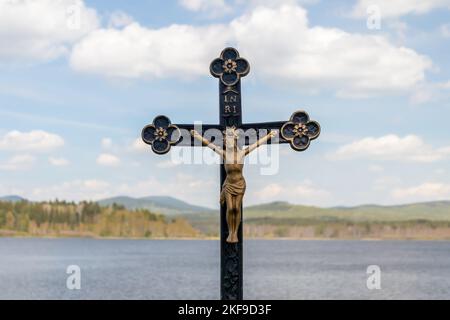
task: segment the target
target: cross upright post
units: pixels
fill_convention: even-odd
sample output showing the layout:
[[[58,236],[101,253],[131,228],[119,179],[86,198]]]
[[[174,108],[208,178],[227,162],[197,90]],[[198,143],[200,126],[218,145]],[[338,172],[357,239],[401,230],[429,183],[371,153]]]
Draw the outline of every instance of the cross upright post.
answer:
[[[215,77],[219,77],[219,106],[220,124],[224,127],[240,127],[242,123],[241,77],[245,76],[249,73],[250,69],[249,63],[244,59],[239,57],[239,53],[234,48],[227,48],[222,51],[220,58],[213,60],[210,66],[210,73]],[[239,217],[238,237],[240,241],[236,243],[228,243],[226,240],[228,236],[227,217],[227,210],[226,203],[222,202],[220,208],[220,216],[221,268],[221,300],[243,300],[243,232],[242,213]],[[222,191],[226,176],[226,171],[223,162],[220,167],[220,186]],[[242,202],[240,210],[242,211]]]
[[[219,78],[219,125],[210,124],[202,125],[200,130],[192,124],[174,124],[165,116],[159,116],[155,118],[152,124],[146,126],[142,131],[142,138],[144,142],[150,145],[155,153],[162,154],[169,152],[171,146],[197,146],[196,140],[201,141],[201,146],[207,146],[220,155],[223,160],[220,169],[221,190],[220,213],[220,240],[221,248],[220,295],[222,300],[243,300],[243,227],[242,218],[243,206],[242,201],[245,191],[245,180],[242,174],[244,157],[264,143],[289,143],[295,151],[304,151],[309,147],[310,141],[316,139],[320,133],[320,125],[314,121],[310,121],[308,114],[303,111],[294,112],[288,121],[242,124],[241,78],[247,75],[250,70],[249,62],[240,57],[238,51],[233,48],[225,48],[219,58],[214,59],[210,66],[210,72],[214,77]],[[252,131],[251,135],[246,135],[242,143],[246,147],[241,149],[237,144],[238,130]],[[207,131],[212,129],[222,132],[220,139],[210,141],[205,138]]]

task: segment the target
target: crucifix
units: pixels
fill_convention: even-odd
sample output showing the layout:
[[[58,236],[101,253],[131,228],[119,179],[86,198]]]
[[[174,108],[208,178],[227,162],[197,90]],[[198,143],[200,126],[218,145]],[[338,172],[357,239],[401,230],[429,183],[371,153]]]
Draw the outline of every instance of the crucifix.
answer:
[[[245,180],[242,173],[245,156],[263,144],[284,143],[289,143],[295,151],[304,151],[309,147],[310,141],[316,139],[320,133],[320,125],[315,121],[311,121],[306,111],[297,111],[293,113],[289,120],[263,123],[242,123],[241,78],[247,75],[250,70],[250,65],[245,59],[241,58],[237,50],[229,47],[223,50],[219,58],[214,59],[210,65],[210,72],[214,77],[219,78],[219,104],[220,120],[219,124],[204,124],[199,127],[193,124],[174,124],[165,116],[157,116],[150,125],[145,126],[142,131],[142,138],[145,143],[151,145],[152,150],[158,154],[164,154],[170,151],[171,146],[207,146],[222,158],[220,173],[221,186],[220,205],[221,281],[221,300],[243,300],[243,261],[242,202],[246,187]]]

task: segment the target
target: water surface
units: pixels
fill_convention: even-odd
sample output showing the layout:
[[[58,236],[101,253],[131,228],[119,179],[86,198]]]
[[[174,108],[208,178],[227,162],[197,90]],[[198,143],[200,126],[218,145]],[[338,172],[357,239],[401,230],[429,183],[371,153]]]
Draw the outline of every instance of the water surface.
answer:
[[[155,240],[103,240],[81,239],[32,239],[0,238],[0,299],[219,299],[219,241]],[[251,240],[244,242],[244,295],[246,299],[450,299],[450,242],[426,241],[289,241]],[[81,290],[67,290],[66,285],[66,268],[70,265],[78,265],[81,269]],[[367,277],[366,270],[368,265],[378,265],[381,269],[381,290],[368,290],[366,284]]]

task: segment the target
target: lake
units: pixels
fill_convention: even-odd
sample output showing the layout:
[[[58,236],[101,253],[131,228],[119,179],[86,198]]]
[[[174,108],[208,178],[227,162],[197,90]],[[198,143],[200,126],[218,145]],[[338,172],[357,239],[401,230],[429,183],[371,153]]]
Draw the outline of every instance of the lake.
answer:
[[[203,240],[124,240],[0,238],[0,299],[219,299],[219,242]],[[428,241],[329,241],[249,240],[244,243],[244,298],[250,299],[450,299],[450,242]],[[69,265],[78,265],[81,269],[81,290],[69,290],[66,286],[66,270]],[[366,272],[369,265],[378,265],[381,270],[381,290],[369,290],[365,282],[369,276]]]

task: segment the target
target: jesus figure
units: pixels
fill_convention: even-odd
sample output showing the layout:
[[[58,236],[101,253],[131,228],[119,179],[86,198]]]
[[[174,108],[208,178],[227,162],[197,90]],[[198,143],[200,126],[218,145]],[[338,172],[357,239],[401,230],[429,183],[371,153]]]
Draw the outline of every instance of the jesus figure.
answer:
[[[242,173],[244,162],[244,157],[276,135],[276,131],[271,132],[246,148],[240,149],[237,142],[238,138],[238,133],[235,127],[227,127],[225,133],[225,150],[221,147],[214,144],[200,135],[197,131],[191,129],[191,133],[194,138],[202,142],[202,144],[208,147],[218,154],[223,160],[226,173],[226,178],[223,184],[220,199],[221,206],[226,204],[226,217],[229,233],[226,241],[229,243],[235,243],[239,242],[237,234],[241,219],[241,211],[243,198],[246,188],[246,183]]]

